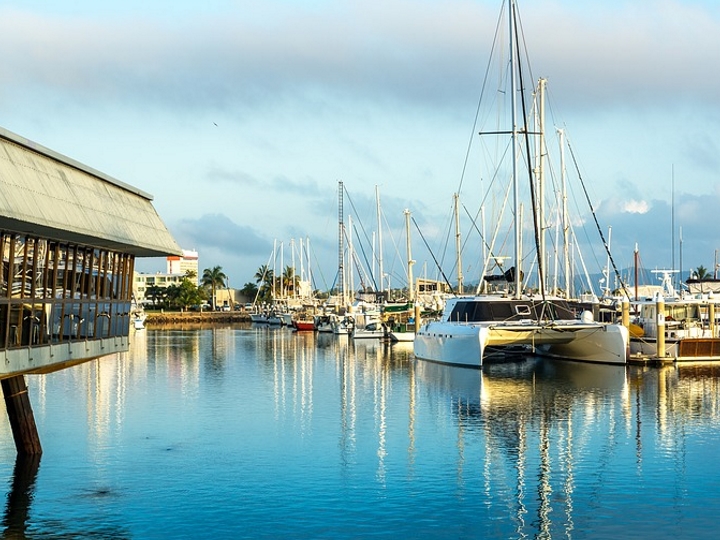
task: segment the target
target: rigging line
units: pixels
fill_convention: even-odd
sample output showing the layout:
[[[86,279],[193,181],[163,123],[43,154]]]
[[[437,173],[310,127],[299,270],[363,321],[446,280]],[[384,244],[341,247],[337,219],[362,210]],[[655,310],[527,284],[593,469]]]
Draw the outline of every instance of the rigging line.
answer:
[[[360,242],[361,250],[363,254],[363,259],[368,268],[372,268],[368,260],[367,256],[363,247],[362,239],[356,230],[356,236]],[[351,197],[344,184],[343,185],[343,189],[351,206],[352,209],[356,216],[360,216]],[[368,244],[372,244],[361,220],[359,220],[360,228],[365,236],[365,240]],[[377,284],[374,276],[372,276],[372,281],[375,288],[377,291]],[[352,236],[352,231],[350,233]]]
[[[457,296],[455,290],[452,286],[447,277],[443,271],[428,244],[417,223],[414,217],[410,216],[420,236],[433,259],[437,267],[445,282],[453,292],[454,296]]]
[[[620,284],[622,289],[629,299],[630,295],[626,285],[621,276],[613,258],[601,228],[594,208],[591,201],[583,179],[572,147],[568,138],[567,142],[573,162],[575,166],[581,186],[595,223],[597,229],[609,259],[612,265],[614,273]]]
[[[357,230],[355,230],[355,235],[359,242],[360,248],[361,254],[362,252],[364,262],[368,270],[366,271],[360,264],[360,260],[356,261],[357,268],[362,280],[362,274],[364,273],[369,274],[370,280],[373,286],[377,291],[377,285],[375,277],[370,269],[372,268],[365,251],[365,247],[363,246],[362,239],[359,234]],[[353,257],[357,259],[357,253],[355,253]],[[351,236],[353,231],[350,231]],[[361,227],[362,229],[362,222]]]
[[[467,147],[457,192],[460,193],[461,191],[468,165],[470,153],[475,132],[477,128],[481,108],[486,90],[493,58],[498,40],[498,35],[500,31],[504,9],[504,2],[497,21],[493,43],[488,60],[481,88],[480,96],[478,100],[474,121]]]
[[[520,81],[520,92],[522,108],[524,128],[525,132],[524,137],[528,168],[528,175],[530,190],[534,232],[535,248],[537,255],[538,262],[539,286],[541,297],[545,301],[544,278],[544,271],[541,254],[539,253],[540,245],[536,195],[534,187],[533,174],[531,164],[532,164],[528,130],[527,106],[526,108],[522,64],[518,55],[518,74]],[[515,28],[518,29],[517,7],[512,12],[513,23]],[[520,49],[519,32],[515,32],[515,46],[518,53]],[[518,220],[518,215],[514,217]],[[515,270],[520,272],[520,269]]]
[[[477,225],[476,219],[471,215],[466,207],[463,204],[462,206],[469,218],[472,226],[478,234],[483,244],[488,252],[488,257],[497,261],[497,257],[493,254],[492,246],[490,246],[487,242],[482,233],[479,229]],[[483,276],[480,277],[483,278]]]

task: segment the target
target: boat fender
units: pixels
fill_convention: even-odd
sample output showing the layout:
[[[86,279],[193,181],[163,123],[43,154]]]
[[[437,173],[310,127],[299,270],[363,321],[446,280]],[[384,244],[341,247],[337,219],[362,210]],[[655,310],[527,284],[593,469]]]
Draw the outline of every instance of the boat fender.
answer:
[[[594,318],[592,312],[587,310],[584,310],[581,314],[581,321],[584,323],[589,323],[593,322]]]
[[[636,324],[632,323],[630,323],[629,328],[629,332],[632,337],[642,337],[644,334],[644,329],[640,326]]]

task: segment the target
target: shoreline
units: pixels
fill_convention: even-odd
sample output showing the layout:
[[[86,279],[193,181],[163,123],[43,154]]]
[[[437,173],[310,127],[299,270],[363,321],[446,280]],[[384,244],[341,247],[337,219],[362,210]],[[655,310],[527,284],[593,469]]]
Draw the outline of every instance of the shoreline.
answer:
[[[213,312],[146,312],[145,325],[147,326],[180,323],[227,323],[252,322],[249,313],[239,311],[231,312]]]

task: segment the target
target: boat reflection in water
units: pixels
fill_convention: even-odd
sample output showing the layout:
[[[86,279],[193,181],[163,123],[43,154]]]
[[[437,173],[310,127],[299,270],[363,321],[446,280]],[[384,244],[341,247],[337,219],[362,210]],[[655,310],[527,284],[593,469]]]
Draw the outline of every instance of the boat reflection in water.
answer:
[[[556,361],[534,357],[472,369],[414,360],[410,345],[250,325],[224,328],[150,329],[137,333],[128,353],[33,379],[31,398],[44,448],[43,463],[19,461],[13,470],[14,449],[8,427],[0,425],[0,473],[7,488],[4,524],[6,536],[75,537],[77,531],[115,538],[205,537],[211,522],[215,538],[333,537],[494,538],[615,538],[629,536],[654,538],[713,537],[720,441],[720,365],[645,368]]]

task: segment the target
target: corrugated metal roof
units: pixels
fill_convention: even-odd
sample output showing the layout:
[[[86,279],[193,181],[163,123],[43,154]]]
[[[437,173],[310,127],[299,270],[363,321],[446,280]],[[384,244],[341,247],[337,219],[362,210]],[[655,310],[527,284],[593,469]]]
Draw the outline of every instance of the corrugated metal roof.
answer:
[[[4,229],[64,241],[120,251],[140,257],[173,255],[182,253],[152,205],[152,196],[8,131],[0,128],[0,226]]]

